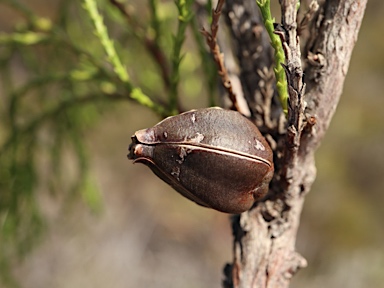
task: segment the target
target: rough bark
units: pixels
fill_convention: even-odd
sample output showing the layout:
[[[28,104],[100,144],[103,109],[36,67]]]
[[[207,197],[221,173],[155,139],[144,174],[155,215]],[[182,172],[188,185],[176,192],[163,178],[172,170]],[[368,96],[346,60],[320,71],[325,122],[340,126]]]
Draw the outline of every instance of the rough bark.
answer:
[[[280,0],[282,15],[281,26],[277,26],[277,32],[282,38],[287,58],[285,66],[289,88],[289,112],[286,122],[282,121],[282,113],[275,98],[271,73],[271,49],[264,43],[269,43],[261,26],[262,21],[254,4],[255,0],[227,0],[224,14],[237,48],[237,57],[241,71],[239,75],[243,90],[256,123],[266,135],[274,150],[275,174],[270,186],[270,191],[266,198],[259,202],[250,210],[232,218],[234,240],[233,251],[234,255],[233,262],[225,267],[224,287],[260,288],[265,287],[288,287],[291,278],[297,270],[307,265],[306,260],[295,251],[295,242],[305,196],[309,191],[316,176],[314,153],[326,132],[342,92],[343,83],[347,73],[350,59],[363,16],[367,0],[338,0],[320,1],[318,11],[312,5],[309,13],[302,17],[303,21],[297,21],[296,0]],[[305,44],[300,52],[300,41]],[[297,30],[298,22],[302,23]]]

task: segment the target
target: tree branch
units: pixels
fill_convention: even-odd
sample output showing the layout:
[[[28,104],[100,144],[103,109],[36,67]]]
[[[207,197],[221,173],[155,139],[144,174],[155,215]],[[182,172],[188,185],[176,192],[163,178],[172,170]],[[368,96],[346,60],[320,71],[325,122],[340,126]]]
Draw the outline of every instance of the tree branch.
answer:
[[[249,211],[233,217],[232,221],[234,240],[234,258],[232,263],[226,266],[224,287],[288,287],[291,278],[299,268],[306,267],[306,260],[295,251],[296,236],[299,225],[301,212],[305,196],[309,191],[316,175],[314,153],[327,129],[341,94],[351,55],[359,30],[367,0],[355,0],[324,1],[318,10],[312,13],[313,20],[299,28],[310,30],[302,58],[300,51],[300,44],[297,35],[297,0],[281,0],[282,22],[276,31],[283,41],[287,62],[285,66],[289,88],[289,108],[286,133],[279,133],[277,125],[270,132],[276,142],[275,151],[275,175],[270,185],[270,192],[264,200],[259,202]],[[249,1],[227,1],[227,15],[236,14],[240,6],[251,5]],[[237,33],[239,26],[234,25],[234,21],[230,21],[232,33]],[[249,101],[251,107],[258,101],[254,98]],[[239,46],[244,44],[239,38],[235,38]],[[244,59],[238,52],[240,64]],[[256,64],[253,62],[242,69]],[[304,84],[303,75],[306,75]],[[256,109],[251,110],[258,113]]]

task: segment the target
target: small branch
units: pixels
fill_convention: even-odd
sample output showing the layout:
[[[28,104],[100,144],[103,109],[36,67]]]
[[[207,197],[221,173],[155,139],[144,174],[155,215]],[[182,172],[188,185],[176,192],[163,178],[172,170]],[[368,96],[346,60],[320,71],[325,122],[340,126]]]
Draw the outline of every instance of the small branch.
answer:
[[[208,45],[211,51],[218,68],[218,73],[221,78],[222,83],[225,89],[228,91],[229,97],[232,103],[232,109],[241,112],[241,110],[237,102],[236,96],[233,89],[229,76],[224,64],[224,55],[221,53],[220,48],[217,42],[217,34],[219,27],[219,21],[221,14],[222,8],[225,2],[224,0],[219,0],[215,10],[212,10],[212,15],[211,32],[207,32],[203,27],[201,31],[205,37]]]
[[[284,51],[282,47],[282,42],[279,37],[275,34],[275,30],[274,25],[275,19],[271,15],[270,4],[270,0],[257,0],[256,2],[258,5],[262,14],[265,27],[270,37],[271,43],[275,51],[275,68],[274,70],[276,78],[276,85],[282,107],[285,114],[289,113],[288,112],[287,101],[288,103],[288,93],[287,82],[285,72],[283,67],[282,67],[285,63]]]
[[[142,41],[149,53],[155,61],[159,68],[161,73],[162,79],[166,89],[170,89],[170,69],[167,60],[167,58],[163,51],[160,47],[159,42],[159,21],[157,16],[155,16],[156,12],[156,5],[155,0],[151,0],[150,3],[151,11],[153,16],[152,25],[154,29],[155,33],[155,38],[153,39],[148,36],[145,32],[143,28],[139,25],[125,7],[123,3],[116,0],[110,0],[111,4],[115,6],[125,18],[127,22],[132,28],[133,35],[138,39]]]
[[[182,58],[181,53],[181,49],[185,39],[185,32],[187,27],[193,16],[191,10],[192,0],[176,0],[175,3],[178,9],[179,14],[178,17],[178,26],[176,34],[173,39],[173,49],[171,58],[172,66],[172,70],[170,79],[171,83],[169,97],[169,110],[170,114],[176,114],[179,112],[178,105],[178,98],[177,100],[178,92],[178,86],[180,78],[179,72],[180,64]]]
[[[55,107],[37,116],[30,121],[28,125],[22,127],[18,127],[12,131],[11,135],[6,139],[0,148],[0,155],[5,154],[8,149],[12,147],[12,143],[16,140],[17,135],[24,134],[31,134],[38,128],[48,120],[69,109],[73,107],[77,107],[81,105],[85,105],[93,103],[97,101],[112,101],[110,100],[119,101],[124,101],[134,98],[131,96],[127,96],[114,93],[116,94],[108,94],[102,97],[100,97],[93,95],[87,95],[83,97],[79,97],[66,100],[61,102]]]
[[[281,160],[282,168],[280,172],[280,176],[283,183],[289,187],[292,176],[296,168],[294,163],[297,163],[297,155],[299,150],[301,134],[304,128],[304,95],[305,85],[303,81],[303,73],[301,61],[301,56],[299,39],[297,35],[297,0],[280,0],[282,19],[282,25],[276,32],[282,40],[284,51],[286,55],[287,63],[284,67],[287,78],[289,98],[288,105],[288,127],[285,142],[285,147],[281,147],[285,156]],[[293,196],[288,194],[285,196]]]
[[[192,32],[200,54],[202,69],[204,73],[204,80],[206,83],[208,92],[209,100],[209,106],[215,106],[216,93],[217,83],[218,81],[217,76],[217,69],[214,64],[211,56],[205,44],[204,38],[200,31],[199,27],[202,27],[201,21],[205,23],[206,17],[206,9],[197,2],[195,3],[196,9],[196,17],[193,18],[191,24]],[[210,1],[207,2],[210,3]]]
[[[297,31],[298,35],[301,35],[303,30],[306,29],[307,26],[312,20],[319,9],[319,5],[316,0],[314,0],[310,3],[309,8],[301,20],[299,25],[298,26]]]
[[[102,16],[99,13],[97,9],[97,3],[93,0],[84,0],[84,4],[85,8],[89,15],[93,23],[95,30],[96,35],[99,39],[107,55],[109,61],[112,65],[116,74],[122,82],[130,84],[129,76],[124,66],[123,66],[119,57],[110,38],[109,38],[107,29],[104,24]]]
[[[303,127],[300,127],[302,123],[301,123],[304,112],[303,98],[302,98],[304,90],[303,73],[301,62],[301,56],[299,39],[297,35],[297,0],[280,0],[282,19],[282,29],[278,33],[283,40],[283,47],[286,55],[287,61],[285,68],[286,75],[287,77],[289,98],[288,113],[288,126],[293,125],[297,131],[301,131]]]
[[[17,33],[17,32],[9,34],[5,33],[1,33],[0,36],[0,44],[3,45],[9,44],[11,43],[23,45],[35,45],[40,43],[48,39],[48,37],[45,33],[26,31],[28,32],[22,33]]]
[[[155,31],[154,42],[155,43],[159,43],[159,38],[161,34],[161,22],[158,16],[158,0],[149,0],[149,6],[151,13],[151,19],[150,21],[152,29]],[[117,0],[113,0],[111,1],[115,1]]]
[[[109,62],[112,64],[114,71],[119,78],[127,87],[132,98],[140,104],[151,109],[160,115],[165,115],[164,109],[160,106],[156,104],[146,95],[142,92],[140,88],[134,87],[130,81],[128,73],[125,68],[122,64],[120,58],[119,58],[112,41],[109,37],[107,29],[104,24],[102,16],[99,14],[95,0],[84,0],[84,6],[90,17],[93,23],[95,30],[95,34],[99,39],[108,57]]]

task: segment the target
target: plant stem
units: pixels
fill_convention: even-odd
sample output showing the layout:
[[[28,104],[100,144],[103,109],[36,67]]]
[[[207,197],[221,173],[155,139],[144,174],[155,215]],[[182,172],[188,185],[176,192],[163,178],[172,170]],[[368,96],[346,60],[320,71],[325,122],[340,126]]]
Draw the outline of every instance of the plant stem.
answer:
[[[274,70],[276,79],[276,85],[282,107],[285,114],[287,114],[288,108],[288,93],[287,82],[286,78],[285,71],[282,65],[285,63],[285,56],[280,37],[274,33],[274,24],[275,20],[271,14],[270,4],[270,0],[255,0],[260,9],[264,23],[266,29],[268,33],[271,40],[271,44],[274,49],[275,53],[275,66]]]
[[[118,77],[126,86],[130,93],[130,97],[140,104],[153,110],[158,114],[163,116],[165,113],[164,108],[156,104],[145,94],[138,88],[134,87],[130,81],[129,75],[125,68],[121,62],[113,44],[113,41],[109,38],[107,29],[104,24],[102,16],[99,14],[95,0],[84,0],[84,5],[85,9],[88,13],[93,23],[95,30],[95,34],[99,39],[107,55],[109,61],[113,67],[114,71]]]
[[[172,63],[171,82],[170,92],[169,99],[169,108],[170,114],[178,114],[178,105],[177,96],[178,92],[177,90],[180,78],[179,67],[180,69],[180,63],[182,59],[181,53],[181,49],[185,39],[185,32],[190,20],[191,20],[193,15],[191,11],[192,0],[176,0],[175,3],[177,7],[179,12],[178,20],[178,26],[177,31],[175,36],[174,34],[173,52],[171,58]]]

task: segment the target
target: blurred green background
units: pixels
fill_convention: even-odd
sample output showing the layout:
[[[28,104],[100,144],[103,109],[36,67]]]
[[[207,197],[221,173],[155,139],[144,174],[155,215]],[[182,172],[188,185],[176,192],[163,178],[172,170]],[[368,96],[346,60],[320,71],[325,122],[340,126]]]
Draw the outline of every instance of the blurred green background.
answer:
[[[37,134],[35,161],[39,180],[28,198],[37,205],[31,208],[23,202],[19,203],[20,215],[27,215],[38,208],[41,218],[35,226],[44,228],[42,234],[29,233],[21,244],[32,246],[23,253],[8,253],[9,244],[0,243],[3,255],[12,257],[9,263],[0,262],[3,276],[12,275],[1,287],[17,282],[22,287],[34,288],[51,287],[221,287],[222,269],[225,263],[231,261],[232,239],[228,215],[202,208],[183,198],[158,179],[144,165],[133,165],[126,157],[130,137],[136,130],[151,126],[160,120],[154,113],[132,102],[123,100],[86,106],[81,110],[69,111],[64,118],[52,117],[52,121],[64,121],[67,126],[51,123],[48,128]],[[297,250],[308,260],[309,266],[294,277],[291,287],[319,288],[324,287],[384,287],[384,146],[384,121],[382,88],[384,76],[384,41],[379,35],[383,26],[384,1],[370,0],[352,59],[341,100],[330,128],[317,154],[317,179],[306,200],[297,241]],[[50,69],[52,76],[58,71],[89,72],[87,61],[68,52],[66,47],[59,44],[47,50],[39,46],[23,50],[15,44],[14,53],[9,53],[9,46],[3,35],[24,27],[26,18],[9,5],[14,1],[0,1],[0,63],[13,59],[8,65],[12,87],[4,74],[0,80],[0,103],[1,107],[0,144],[3,144],[9,133],[7,123],[4,119],[9,98],[5,91],[16,90]],[[123,19],[104,1],[99,1],[108,25],[130,74],[135,82],[150,95],[163,95],[157,70]],[[61,1],[26,0],[20,1],[40,17],[44,17],[66,28],[71,40],[96,57],[105,58],[100,45],[93,35],[90,22],[79,1]],[[188,38],[183,51],[188,52],[182,62],[180,91],[183,106],[187,109],[207,106],[208,102],[202,77],[201,59],[195,55],[196,45]],[[71,82],[38,90],[46,99],[32,93],[19,111],[24,116],[17,120],[21,125],[44,108],[39,104],[53,105],[66,89],[69,93],[96,93],[111,86],[110,82],[97,83],[97,77],[91,75],[93,82],[71,86]],[[171,34],[175,32],[177,11],[172,1],[162,1],[159,10],[165,35],[162,41],[164,47],[171,47]],[[82,126],[74,132],[72,141],[63,140],[61,150],[60,181],[53,180],[56,162],[50,163],[50,153],[60,141],[61,129],[72,129],[75,125]],[[72,180],[76,185],[76,173],[83,173],[78,168],[78,158],[83,152],[88,163],[83,182],[73,191],[67,187]],[[148,18],[147,2],[127,1],[142,25]],[[35,72],[26,64],[34,61],[38,64]],[[83,140],[82,149],[76,149],[77,138]],[[121,87],[112,85],[112,90],[123,91]],[[62,9],[66,9],[67,18],[62,18]],[[3,213],[0,218],[3,226],[5,219]],[[51,141],[51,134],[59,142]],[[4,191],[0,191],[0,197],[5,197]]]

